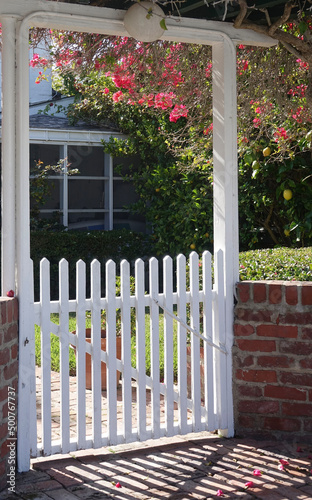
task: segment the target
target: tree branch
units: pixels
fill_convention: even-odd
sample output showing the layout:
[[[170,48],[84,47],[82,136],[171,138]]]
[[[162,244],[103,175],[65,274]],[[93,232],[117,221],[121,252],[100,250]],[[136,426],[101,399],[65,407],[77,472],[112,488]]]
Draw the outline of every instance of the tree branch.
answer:
[[[275,22],[271,25],[268,31],[269,36],[272,36],[279,27],[287,22],[291,14],[291,9],[295,6],[292,1],[288,1],[285,5],[284,11],[281,17]]]

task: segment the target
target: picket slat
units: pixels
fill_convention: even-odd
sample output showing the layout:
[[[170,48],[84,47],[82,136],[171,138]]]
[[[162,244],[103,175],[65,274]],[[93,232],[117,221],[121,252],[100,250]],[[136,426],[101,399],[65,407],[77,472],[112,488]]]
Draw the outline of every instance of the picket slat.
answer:
[[[93,260],[91,264],[91,297],[92,301],[91,318],[91,322],[92,368],[92,436],[94,449],[95,448],[101,447],[101,366],[101,273],[100,264],[97,260]]]
[[[110,259],[106,264],[106,297],[107,301],[106,318],[106,334],[107,356],[107,417],[108,439],[109,444],[117,444],[117,387],[116,364],[116,283],[116,264]]]
[[[212,346],[205,342],[203,347],[204,351],[204,387],[206,418],[206,429],[211,431],[215,430],[216,426],[214,408],[214,395],[213,372],[213,350]],[[205,251],[202,256],[202,270],[203,296],[203,335],[211,342],[213,341],[212,336],[212,290],[211,255],[208,251]]]
[[[40,291],[41,315],[41,374],[42,378],[41,383],[42,427],[42,441],[45,452],[47,455],[51,454],[51,359],[50,336],[50,265],[47,259],[41,259],[40,268]]]
[[[164,377],[166,389],[165,400],[165,409],[166,433],[169,437],[173,435],[174,408],[173,385],[173,318],[164,309]],[[172,297],[173,291],[173,285],[172,281],[173,267],[172,258],[167,256],[164,260],[164,303],[165,307],[169,312],[173,313],[173,301]]]
[[[62,452],[67,454],[70,450],[70,402],[69,379],[69,338],[68,334],[69,322],[69,309],[68,305],[69,293],[69,283],[68,262],[64,259],[62,259],[59,264],[59,281],[60,285],[59,292],[60,309],[59,318],[60,340],[60,380],[61,420],[61,432]]]
[[[132,431],[132,405],[131,364],[131,320],[130,295],[130,265],[126,260],[122,260],[121,265],[121,324],[122,346],[122,364],[123,368],[122,377],[122,389],[123,411],[123,436],[124,442],[129,442]]]
[[[200,339],[191,331],[191,365],[192,385],[192,413],[193,431],[198,432],[201,427],[201,407],[200,374]],[[190,307],[191,327],[199,333],[199,263],[198,254],[193,251],[190,255],[190,290],[191,294],[190,303]]]
[[[35,319],[34,308],[33,303],[32,305],[31,312],[33,324],[33,327],[29,333],[30,351],[30,358],[29,362],[30,374],[30,423],[29,421],[30,429],[30,456],[35,458],[37,450],[37,437],[36,396],[36,372],[35,349]],[[34,284],[32,279],[30,294],[32,298],[32,303],[34,299]],[[31,259],[30,263],[31,271],[31,276],[33,276],[33,262]]]
[[[137,361],[136,365],[138,374],[136,383],[137,405],[137,422],[138,436],[139,440],[144,440],[146,437],[146,382],[145,351],[146,347],[145,342],[145,316],[144,295],[145,291],[144,282],[144,263],[141,259],[137,259],[135,263],[135,286],[136,308],[136,347]]]
[[[151,300],[150,303],[150,339],[151,361],[151,376],[153,385],[153,389],[151,395],[151,422],[153,437],[156,438],[160,438],[160,381],[159,358],[159,308],[156,302],[158,299],[159,286],[158,269],[158,262],[156,258],[151,258],[149,262],[149,292]]]
[[[204,430],[226,429],[228,416],[226,383],[228,375],[226,355],[215,347],[229,345],[225,329],[224,314],[225,303],[224,291],[223,254],[220,250],[217,255],[214,290],[211,285],[211,254],[204,251],[202,258],[202,292],[199,285],[199,256],[194,252],[190,255],[188,269],[185,256],[178,255],[176,267],[177,289],[173,292],[173,259],[166,256],[163,261],[162,291],[160,290],[158,261],[153,257],[149,262],[149,293],[145,292],[145,268],[143,260],[138,259],[135,264],[135,295],[130,294],[130,264],[124,259],[120,266],[120,296],[116,297],[116,265],[111,259],[105,266],[106,286],[105,297],[101,297],[101,264],[95,259],[91,265],[91,297],[86,299],[86,267],[84,261],[78,261],[76,267],[76,300],[69,300],[68,263],[63,259],[59,265],[59,301],[50,301],[49,264],[45,258],[41,263],[40,303],[35,305],[36,321],[40,323],[42,346],[42,393],[43,435],[41,447],[37,445],[37,453],[51,454],[54,450],[63,453],[92,446],[96,447],[187,433]],[[60,336],[61,425],[61,441],[51,443],[51,376],[50,332]],[[77,416],[77,438],[70,436],[69,345],[74,343],[76,351]],[[92,355],[92,436],[86,434],[86,351]],[[101,361],[106,363],[107,377],[107,422],[102,422]],[[121,309],[122,360],[116,360],[116,309]],[[122,372],[122,409],[123,419],[120,426],[117,419],[117,369]],[[164,380],[160,382],[160,311],[164,319]],[[101,351],[101,312],[104,308],[106,313],[106,352]],[[174,381],[174,335],[177,335],[178,365],[178,379]],[[86,311],[91,311],[91,344],[86,342]],[[76,311],[76,335],[69,332],[69,313]],[[131,341],[134,334],[136,345],[136,368],[131,364]],[[136,415],[132,415],[132,380],[136,383]],[[147,394],[150,390],[151,397],[151,422],[147,427]],[[146,315],[149,310],[150,345],[146,346]],[[149,347],[151,364],[150,374],[146,376],[146,351]],[[50,312],[59,313],[59,326],[50,322]],[[131,308],[135,308],[136,326],[132,332]],[[31,431],[31,442],[33,447],[37,437],[35,426]],[[164,421],[161,420],[161,404],[164,404]],[[200,312],[202,308],[202,330],[200,323]],[[136,426],[131,420],[136,416]],[[101,431],[107,427],[106,435]],[[186,289],[189,281],[190,290]]]
[[[85,273],[86,268],[85,264],[82,260],[78,260],[76,267],[76,298],[77,302],[76,315],[76,326],[77,344],[76,348],[77,356],[76,360],[77,382],[77,428],[78,442],[77,440],[78,449],[82,449],[85,447],[86,433],[86,406],[85,395],[86,373],[86,367],[85,332],[86,328],[85,321],[85,316],[86,312],[85,303],[86,278]]]
[[[177,328],[178,366],[178,380],[179,402],[179,427],[181,435],[187,433],[187,329],[178,321]],[[177,260],[177,315],[185,324],[186,322],[186,259],[184,255],[178,255]]]

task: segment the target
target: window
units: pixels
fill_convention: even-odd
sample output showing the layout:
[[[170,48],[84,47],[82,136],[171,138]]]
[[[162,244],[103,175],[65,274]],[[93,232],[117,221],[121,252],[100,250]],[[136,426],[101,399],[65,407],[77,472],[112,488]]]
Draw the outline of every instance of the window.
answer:
[[[123,181],[120,172],[124,173],[128,170],[129,164],[135,162],[138,158],[123,158],[113,159],[103,152],[103,147],[99,145],[69,144],[31,143],[30,148],[30,165],[32,169],[40,159],[44,165],[56,165],[60,159],[65,159],[63,172],[49,174],[47,180],[50,185],[50,194],[43,205],[39,207],[39,217],[48,219],[54,217],[56,213],[60,214],[60,223],[71,229],[87,230],[100,229],[107,230],[125,228],[136,231],[145,232],[145,223],[144,218],[136,214],[132,214],[126,206],[138,199],[131,180]],[[68,169],[78,169],[78,174],[68,175]],[[34,200],[31,200],[31,208],[34,204]]]

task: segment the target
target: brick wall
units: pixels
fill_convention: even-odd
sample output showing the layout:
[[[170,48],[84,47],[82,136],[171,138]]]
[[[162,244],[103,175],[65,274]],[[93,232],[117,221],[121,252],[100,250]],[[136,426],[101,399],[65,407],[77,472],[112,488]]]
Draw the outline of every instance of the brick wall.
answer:
[[[10,424],[14,423],[15,416],[12,421],[12,413],[17,415],[17,409],[16,405],[17,399],[18,357],[18,328],[17,324],[18,316],[18,303],[16,298],[10,298],[0,297],[0,448],[1,452],[0,461],[0,491],[8,485],[8,475],[11,461],[17,455],[15,451],[16,441],[12,440],[15,436],[9,434],[8,416],[10,412]],[[8,445],[13,442],[11,453]],[[13,388],[14,390],[9,392],[9,388]],[[10,400],[7,399],[10,394]]]
[[[248,281],[237,284],[238,301],[235,311],[233,362],[235,431],[237,435],[272,436],[279,438],[293,438],[296,434],[312,441],[312,297],[312,283],[269,281],[255,282]]]

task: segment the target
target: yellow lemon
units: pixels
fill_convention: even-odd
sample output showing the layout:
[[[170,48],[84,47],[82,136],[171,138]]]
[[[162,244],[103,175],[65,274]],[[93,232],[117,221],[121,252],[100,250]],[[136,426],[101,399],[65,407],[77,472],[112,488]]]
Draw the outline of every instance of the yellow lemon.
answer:
[[[193,242],[190,246],[190,249],[194,250],[196,247],[196,246]]]
[[[283,191],[283,195],[284,199],[288,201],[289,200],[293,197],[293,194],[291,190],[290,189],[286,189]]]
[[[286,229],[284,231],[285,236],[288,237],[290,236],[290,230]]]
[[[271,149],[268,147],[267,147],[263,149],[263,155],[264,157],[268,157],[271,153]]]

